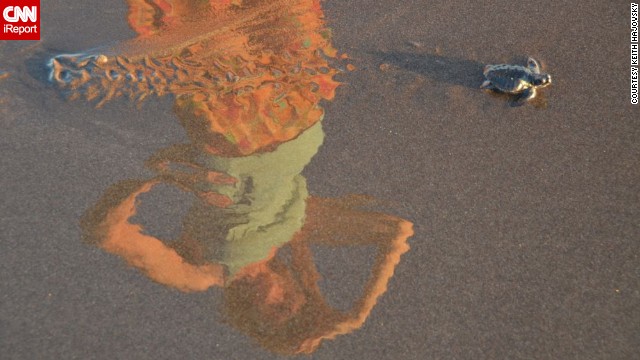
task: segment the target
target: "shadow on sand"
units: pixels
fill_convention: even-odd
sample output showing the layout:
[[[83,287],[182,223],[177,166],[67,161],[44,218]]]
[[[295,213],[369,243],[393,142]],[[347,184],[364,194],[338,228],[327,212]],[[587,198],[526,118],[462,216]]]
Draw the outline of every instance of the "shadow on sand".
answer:
[[[454,85],[461,85],[469,88],[478,89],[484,80],[482,73],[484,64],[475,61],[431,54],[424,54],[396,51],[389,52],[374,52],[373,54],[383,62],[396,66],[427,77],[434,80]]]
[[[448,84],[461,86],[480,91],[480,86],[484,80],[483,71],[485,64],[476,61],[436,55],[435,54],[415,53],[399,51],[393,51],[389,52],[374,52],[372,53],[382,64],[386,63],[411,72],[422,75],[436,81]],[[515,96],[494,91],[485,91],[491,96],[505,101],[509,107],[518,107],[523,105],[527,102],[519,102]],[[537,97],[528,103],[537,108],[547,108],[547,100],[545,95],[539,93]],[[513,60],[512,63],[520,63],[520,61]]]

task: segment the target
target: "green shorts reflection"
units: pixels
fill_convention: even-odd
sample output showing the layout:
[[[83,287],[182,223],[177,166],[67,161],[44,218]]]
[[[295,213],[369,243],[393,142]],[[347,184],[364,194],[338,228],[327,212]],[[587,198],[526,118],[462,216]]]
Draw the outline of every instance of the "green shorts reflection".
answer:
[[[335,200],[309,196],[302,170],[318,150],[324,137],[320,121],[293,140],[281,145],[272,152],[233,158],[226,158],[199,151],[189,145],[179,145],[159,152],[148,161],[148,165],[159,173],[156,177],[146,180],[127,180],[111,186],[102,198],[81,220],[85,240],[121,258],[156,282],[187,292],[202,291],[218,285],[224,293],[226,316],[233,326],[257,340],[265,349],[282,354],[311,353],[326,339],[350,332],[362,325],[375,305],[379,296],[384,293],[402,254],[408,250],[407,240],[413,233],[411,223],[395,216],[360,209],[369,202],[365,197],[352,196]],[[363,292],[347,312],[331,307],[317,284],[322,276],[317,269],[310,249],[311,245],[332,247],[353,246],[373,246],[377,249],[375,262]],[[182,234],[171,245],[144,233],[144,226],[128,221],[136,212],[138,197],[160,183],[174,185],[195,195],[196,199],[184,219]],[[291,256],[280,256],[284,251]]]

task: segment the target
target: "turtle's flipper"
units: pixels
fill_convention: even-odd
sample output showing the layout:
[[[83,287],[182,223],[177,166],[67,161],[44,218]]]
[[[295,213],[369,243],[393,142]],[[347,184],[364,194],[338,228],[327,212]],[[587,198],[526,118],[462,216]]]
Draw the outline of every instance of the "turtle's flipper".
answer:
[[[535,58],[529,57],[527,61],[527,67],[533,72],[537,74],[541,73],[540,72],[540,67],[539,63],[534,59]]]
[[[514,99],[513,104],[515,106],[521,106],[525,104],[536,96],[536,89],[532,87],[525,90],[521,93]]]
[[[492,89],[494,88],[493,84],[488,80],[486,80],[481,84],[480,89]]]

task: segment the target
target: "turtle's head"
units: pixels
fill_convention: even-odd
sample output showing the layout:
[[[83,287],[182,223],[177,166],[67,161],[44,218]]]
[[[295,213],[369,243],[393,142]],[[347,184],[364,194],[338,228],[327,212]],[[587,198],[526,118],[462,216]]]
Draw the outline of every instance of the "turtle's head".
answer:
[[[548,74],[537,74],[533,81],[533,85],[536,87],[545,87],[551,84],[552,80],[551,81],[551,76]]]

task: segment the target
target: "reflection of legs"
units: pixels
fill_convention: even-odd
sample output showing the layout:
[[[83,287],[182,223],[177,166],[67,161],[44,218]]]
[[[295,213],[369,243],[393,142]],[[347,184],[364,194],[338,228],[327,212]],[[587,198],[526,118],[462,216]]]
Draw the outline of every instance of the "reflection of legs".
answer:
[[[290,262],[276,257],[261,265],[266,265],[265,271],[253,276],[239,277],[226,288],[227,308],[228,315],[236,327],[256,338],[260,343],[273,351],[289,354],[313,352],[324,339],[331,339],[361,327],[375,305],[379,296],[386,291],[386,285],[399,261],[400,255],[408,250],[407,239],[412,233],[412,224],[394,216],[353,209],[362,203],[361,198],[335,199],[308,197],[305,224],[289,244],[291,251]],[[321,275],[316,268],[310,244],[332,246],[375,245],[378,249],[377,258],[364,292],[351,310],[345,313],[330,306],[319,286]],[[265,297],[255,298],[256,289],[262,289],[259,278],[268,273],[283,281],[283,300],[290,296],[295,297],[282,302],[282,308],[269,309],[268,304],[263,304]]]
[[[389,247],[401,237],[403,242],[412,234],[411,223],[397,217],[381,213],[358,210],[357,207],[364,205],[362,200],[356,198],[326,199],[311,197],[307,201],[307,217],[303,230],[306,234],[307,241],[314,243],[339,246],[346,245],[358,245],[375,244],[380,246]]]
[[[136,214],[136,203],[138,196],[151,190],[159,181],[154,179],[145,181],[129,180],[111,186],[97,204],[86,213],[81,221],[81,225],[85,239],[110,253],[120,256],[132,266],[138,268],[153,280],[165,285],[173,287],[183,291],[203,291],[214,285],[222,285],[224,281],[223,276],[223,268],[218,264],[193,265],[187,262],[174,250],[155,237],[144,234],[142,226],[130,223],[129,219]]]
[[[375,264],[362,296],[348,314],[348,318],[336,324],[331,331],[320,336],[306,340],[301,348],[301,352],[309,352],[316,348],[322,339],[331,339],[339,335],[348,333],[362,326],[366,319],[377,302],[378,297],[386,291],[388,281],[392,276],[402,254],[409,250],[407,240],[413,233],[411,222],[386,214],[356,210],[348,200],[340,199],[324,199],[309,197],[307,207],[307,221],[302,230],[302,239],[308,243],[323,244],[331,246],[354,245],[377,245],[378,251]]]

